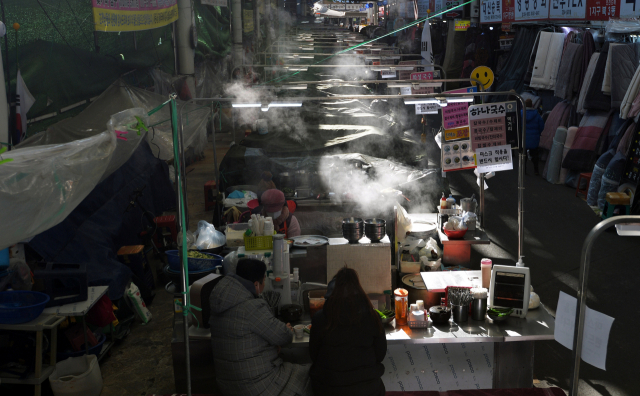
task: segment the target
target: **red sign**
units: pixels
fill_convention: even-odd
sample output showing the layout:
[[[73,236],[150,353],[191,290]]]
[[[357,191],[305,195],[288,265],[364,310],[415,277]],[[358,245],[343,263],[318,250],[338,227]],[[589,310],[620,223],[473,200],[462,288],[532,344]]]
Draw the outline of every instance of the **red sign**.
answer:
[[[426,71],[428,72],[411,73],[411,80],[433,80],[434,72],[432,71]],[[426,94],[435,92],[433,87],[425,87],[413,88],[412,86],[412,94]]]
[[[511,23],[503,23],[501,27],[501,30],[504,32],[510,32],[512,28]]]
[[[451,12],[447,12],[445,15],[445,17],[450,18],[457,18],[461,17],[462,14],[458,12],[453,11]]]

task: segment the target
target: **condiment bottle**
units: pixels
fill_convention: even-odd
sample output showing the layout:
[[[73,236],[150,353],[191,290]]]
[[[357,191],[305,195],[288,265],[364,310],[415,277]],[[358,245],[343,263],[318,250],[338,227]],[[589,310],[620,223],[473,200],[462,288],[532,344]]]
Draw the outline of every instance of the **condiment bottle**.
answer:
[[[447,205],[448,209],[452,209],[454,208],[456,203],[455,198],[454,199],[451,193],[449,196],[450,197],[446,199],[447,203]]]
[[[395,319],[397,325],[407,325],[408,309],[408,290],[401,288],[399,288],[394,291],[395,301]]]
[[[481,260],[482,287],[486,289],[490,289],[491,280],[492,260],[487,258],[485,258]]]
[[[442,196],[442,197],[440,201],[440,208],[443,209],[447,209],[447,200],[445,196],[445,194],[443,191]]]

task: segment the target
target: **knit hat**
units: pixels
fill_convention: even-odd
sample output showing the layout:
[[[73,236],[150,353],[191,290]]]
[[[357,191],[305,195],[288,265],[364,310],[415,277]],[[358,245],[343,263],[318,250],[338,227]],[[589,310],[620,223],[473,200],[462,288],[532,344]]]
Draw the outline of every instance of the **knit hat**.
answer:
[[[275,189],[269,189],[262,194],[261,198],[261,202],[265,209],[269,213],[274,213],[282,210],[285,203],[285,199],[284,194],[282,191]]]

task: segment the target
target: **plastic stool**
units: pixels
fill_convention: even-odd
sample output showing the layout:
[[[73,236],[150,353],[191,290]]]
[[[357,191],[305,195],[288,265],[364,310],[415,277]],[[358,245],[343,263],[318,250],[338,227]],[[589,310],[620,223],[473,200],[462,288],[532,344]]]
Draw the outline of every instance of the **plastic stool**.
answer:
[[[216,184],[215,180],[211,180],[204,183],[205,211],[206,211],[215,206],[215,201],[214,199],[217,195],[217,191]]]
[[[605,203],[602,213],[601,218],[606,219],[614,216],[614,211],[617,206],[621,206],[625,207],[625,214],[628,215],[630,214],[630,196],[624,193],[611,192],[606,194]]]
[[[591,171],[590,173],[580,173],[577,183],[576,192],[575,194],[576,198],[579,194],[584,194],[586,200],[587,197],[591,179],[592,175]],[[581,179],[584,178],[587,180],[587,185],[586,189],[582,190],[580,189]]]
[[[153,240],[154,244],[158,250],[163,249],[167,245],[168,245],[172,242],[177,244],[177,232],[176,219],[174,215],[170,215],[166,216],[160,216],[155,218],[154,220],[157,226],[157,229],[153,236]],[[171,241],[169,243],[165,243],[165,234],[170,234]]]

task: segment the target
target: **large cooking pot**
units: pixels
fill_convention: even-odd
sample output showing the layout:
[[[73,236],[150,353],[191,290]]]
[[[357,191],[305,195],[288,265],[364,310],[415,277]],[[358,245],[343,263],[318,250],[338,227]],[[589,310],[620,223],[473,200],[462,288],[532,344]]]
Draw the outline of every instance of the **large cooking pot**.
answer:
[[[438,241],[438,232],[436,223],[418,222],[413,222],[411,226],[411,230],[409,233],[409,235],[428,241],[430,237]]]
[[[440,305],[441,297],[444,297],[444,293],[436,293],[428,291],[425,286],[420,273],[416,273],[414,274],[407,274],[402,279],[403,287],[408,290],[409,294],[408,293],[409,304],[415,303],[416,300],[423,300],[424,302],[425,310],[432,306],[436,306]]]

